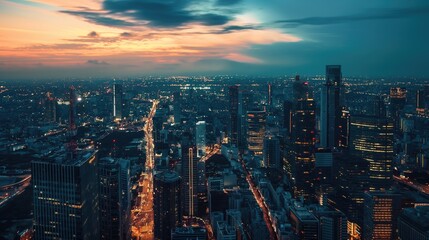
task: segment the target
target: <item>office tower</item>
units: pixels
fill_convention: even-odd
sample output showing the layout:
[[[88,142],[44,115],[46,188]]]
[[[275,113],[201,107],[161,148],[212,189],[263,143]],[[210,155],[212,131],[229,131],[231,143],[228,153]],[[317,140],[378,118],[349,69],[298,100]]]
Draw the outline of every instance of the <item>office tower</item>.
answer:
[[[322,86],[321,95],[321,102],[320,125],[320,144],[322,148],[328,148],[339,147],[341,144],[341,135],[340,131],[342,126],[341,125],[342,108],[341,103],[341,81],[342,77],[340,65],[326,65],[326,83]]]
[[[424,89],[417,90],[416,97],[416,111],[419,115],[428,116],[429,116],[429,86],[425,86]]]
[[[291,127],[292,122],[293,104],[293,102],[291,101],[285,100],[283,103],[283,126],[286,130],[287,137],[289,137],[291,132],[292,126]]]
[[[399,113],[404,107],[406,103],[406,99],[407,91],[405,88],[397,87],[392,87],[390,90],[390,96],[389,94],[390,100],[390,105],[391,117],[397,117]]]
[[[265,135],[266,114],[265,110],[254,110],[250,111],[247,111],[247,138],[248,150],[254,152],[255,155],[262,155],[263,151],[263,143]]]
[[[196,147],[191,145],[186,144],[185,141],[182,141],[182,175],[181,173],[182,178],[183,208],[183,215],[188,216],[190,219],[195,216],[198,212],[198,159],[196,153]]]
[[[316,216],[319,220],[319,240],[331,240],[333,239],[338,240],[348,240],[347,227],[347,218],[345,214],[338,210],[324,208],[322,209],[314,211]]]
[[[67,158],[63,153],[45,160],[32,161],[33,207],[33,214],[34,238],[43,240],[56,239],[99,239],[99,217],[98,194],[97,157],[97,151],[81,151],[72,159]]]
[[[181,104],[181,99],[180,92],[174,92],[173,95],[173,107],[174,123],[176,124],[180,124],[181,122],[181,111],[182,113]]]
[[[408,239],[419,240],[429,240],[429,206],[421,206],[414,208],[405,208],[400,214],[398,220],[398,235],[399,239],[403,239],[404,240]]]
[[[337,193],[338,197],[336,201],[337,205],[335,207],[339,209],[346,214],[350,225],[353,227],[349,228],[354,232],[350,234],[354,236],[361,234],[361,231],[354,231],[362,228],[363,220],[363,208],[364,192],[369,190],[369,178],[368,174],[369,170],[369,162],[360,158],[355,158],[347,154],[339,157],[338,164],[338,175],[337,179],[338,183]]]
[[[172,230],[171,236],[171,240],[203,240],[207,239],[207,231],[205,228],[201,227],[176,227],[176,228]]]
[[[396,233],[398,218],[401,208],[401,195],[384,191],[377,191],[373,192],[366,192],[364,200],[364,211],[363,240],[392,240],[396,239]]]
[[[268,83],[268,88],[267,101],[267,105],[270,106],[272,105],[272,84],[270,83]]]
[[[248,131],[247,122],[247,112],[252,109],[251,108],[253,105],[253,97],[252,92],[244,90],[240,90],[242,91],[239,91],[238,112],[238,118],[239,116],[238,125],[238,148],[241,152],[242,151],[246,150],[248,146],[247,139],[247,129]]]
[[[76,154],[77,146],[77,142],[76,136],[77,136],[76,115],[76,98],[74,85],[69,88],[69,118],[67,136],[67,150],[68,158],[71,159],[75,158]]]
[[[45,109],[44,115],[45,117],[45,121],[48,123],[52,123],[57,121],[57,101],[50,92],[47,92],[46,94],[46,98],[44,99]]]
[[[316,139],[315,130],[316,126],[315,107],[314,101],[311,97],[311,94],[307,82],[301,83],[296,81],[294,84],[297,90],[295,95],[297,98],[295,104],[295,109],[293,110],[292,123],[291,137],[293,156],[293,169],[295,181],[295,196],[309,197],[314,191],[313,184],[313,173],[315,162],[314,151]]]
[[[123,94],[122,85],[117,83],[114,83],[113,88],[113,116],[115,121],[120,120],[123,118]]]
[[[387,112],[386,103],[387,95],[379,95],[375,97],[374,102],[374,106],[372,115],[379,117],[383,117],[383,118],[387,117]]]
[[[100,184],[99,189],[99,197],[100,219],[101,227],[100,231],[101,239],[130,239],[130,225],[131,203],[131,198],[130,193],[131,189],[130,178],[130,164],[128,160],[122,159],[115,159],[107,157],[100,159],[98,167],[99,179]]]
[[[280,142],[278,138],[273,136],[266,136],[264,140],[263,154],[264,166],[278,169],[282,169],[282,164],[280,154]]]
[[[238,86],[230,86],[229,89],[229,103],[230,123],[230,128],[229,141],[232,145],[238,146],[238,139],[239,125],[240,127],[239,120],[239,114],[238,110],[239,106],[239,91]]]
[[[180,190],[181,184],[181,180],[179,176],[176,172],[172,171],[165,171],[154,175],[154,233],[155,239],[170,239],[171,235],[171,230],[178,226],[181,221],[182,214],[181,211],[181,194]]]
[[[204,121],[198,121],[196,124],[196,136],[195,134],[196,141],[197,153],[197,157],[203,157],[201,156],[205,155],[206,147],[206,122]]]
[[[350,129],[350,111],[346,108],[348,107],[342,107],[341,110],[341,114],[339,120],[338,132],[339,136],[338,141],[338,147],[343,148],[347,148],[349,147]]]
[[[392,164],[394,155],[394,151],[393,147],[394,139],[393,137],[394,127],[392,122],[386,118],[371,116],[355,116],[351,118],[350,139],[350,151],[353,156],[357,158],[363,159],[369,162],[369,180],[370,190],[381,190],[390,188],[392,180]]]
[[[290,221],[294,232],[298,239],[303,240],[318,240],[319,233],[318,228],[319,230],[319,220],[309,210],[304,207],[300,206],[293,206],[290,211]]]

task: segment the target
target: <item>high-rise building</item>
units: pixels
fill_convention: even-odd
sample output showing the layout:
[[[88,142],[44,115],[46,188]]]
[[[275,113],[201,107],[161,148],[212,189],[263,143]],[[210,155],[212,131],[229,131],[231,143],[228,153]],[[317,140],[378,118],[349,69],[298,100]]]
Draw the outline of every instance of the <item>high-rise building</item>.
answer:
[[[239,105],[239,91],[238,86],[230,86],[229,89],[229,103],[230,123],[230,128],[229,141],[232,145],[238,146],[238,142],[239,122],[239,111],[238,113]]]
[[[45,120],[46,122],[51,123],[56,122],[57,120],[57,101],[50,92],[47,92],[46,94],[46,98],[44,99],[45,109],[44,107],[45,113],[44,111]]]
[[[395,128],[395,131],[399,131],[400,127],[400,117],[401,113],[404,108],[406,103],[407,91],[405,88],[397,87],[392,87],[390,90],[390,94],[389,96],[390,100],[389,115],[393,120]]]
[[[293,110],[292,121],[291,139],[293,154],[293,169],[295,181],[295,195],[298,196],[309,197],[314,190],[313,185],[313,172],[315,165],[315,159],[314,155],[316,139],[315,127],[316,129],[315,103],[311,96],[308,84],[308,82],[295,82],[295,94],[296,100],[295,105],[295,109]]]
[[[33,196],[33,214],[34,238],[43,240],[56,239],[99,239],[100,235],[99,226],[98,184],[97,165],[97,151],[82,151],[77,153],[73,159],[67,158],[65,154],[59,154],[48,159],[33,161],[32,166]]]
[[[398,235],[399,239],[404,240],[408,239],[419,240],[429,240],[429,206],[422,206],[414,208],[405,208],[401,213],[398,219]]]
[[[251,91],[241,90],[240,92],[239,90],[238,111],[238,118],[239,116],[238,125],[238,148],[241,152],[242,151],[248,148],[247,137],[247,132],[248,128],[247,123],[247,112],[253,109],[250,108],[253,106],[253,95]]]
[[[195,133],[197,152],[197,157],[202,157],[204,154],[205,156],[206,146],[206,122],[204,121],[198,121],[196,124],[196,135]]]
[[[368,161],[369,163],[369,180],[370,190],[385,190],[390,188],[392,180],[392,164],[394,155],[394,151],[393,147],[394,139],[393,135],[394,129],[393,123],[389,119],[375,116],[355,116],[351,118],[350,139],[350,151],[353,156]]]
[[[267,101],[267,105],[270,106],[272,105],[272,84],[270,83],[268,83],[268,88]]]
[[[173,93],[173,107],[174,123],[176,124],[180,124],[181,122],[182,112],[181,104],[181,100],[180,91],[179,93],[178,91]]]
[[[182,214],[181,213],[181,198],[180,193],[181,180],[179,176],[176,172],[172,171],[165,171],[154,175],[154,233],[155,239],[171,239],[171,232],[181,221]]]
[[[278,169],[282,169],[282,163],[280,155],[280,142],[278,138],[273,136],[267,136],[264,140],[263,154],[264,166]]]
[[[123,117],[123,94],[122,85],[118,83],[114,83],[113,88],[113,114],[114,120],[121,120]]]
[[[419,115],[429,116],[429,86],[425,86],[424,89],[417,90],[416,97],[416,110]]]
[[[107,157],[100,159],[98,167],[99,179],[100,183],[99,190],[99,201],[101,230],[100,234],[102,239],[130,239],[130,225],[131,203],[131,199],[130,192],[131,188],[130,181],[130,164],[128,160],[122,159],[115,159]]]
[[[382,191],[377,191],[373,192],[365,192],[364,205],[363,240],[392,240],[397,239],[396,234],[398,218],[401,208],[401,195],[393,193]]]
[[[320,144],[322,148],[329,148],[338,147],[342,145],[341,136],[341,118],[342,114],[341,97],[341,82],[342,78],[341,67],[340,65],[326,65],[326,83],[323,85],[321,93],[321,103],[320,126]]]
[[[262,155],[263,151],[263,145],[265,134],[266,114],[265,110],[254,110],[250,111],[247,111],[247,138],[248,150],[254,152],[255,155]]]
[[[182,179],[182,188],[183,210],[183,215],[187,216],[190,218],[194,217],[198,212],[198,160],[196,152],[196,147],[194,146],[188,145],[184,143],[182,146],[182,175],[181,173]]]

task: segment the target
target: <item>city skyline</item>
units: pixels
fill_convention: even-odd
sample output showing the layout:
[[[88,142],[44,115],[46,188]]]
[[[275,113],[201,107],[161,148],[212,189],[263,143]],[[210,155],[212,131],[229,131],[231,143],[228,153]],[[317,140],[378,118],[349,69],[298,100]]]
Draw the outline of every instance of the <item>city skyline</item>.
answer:
[[[272,1],[262,3],[254,0],[215,0],[203,2],[191,1],[165,1],[161,2],[149,0],[131,1],[77,1],[66,3],[47,0],[1,0],[0,5],[0,75],[2,80],[13,79],[39,79],[77,77],[116,77],[182,74],[260,74],[265,75],[302,73],[310,75],[323,74],[323,64],[341,64],[346,75],[365,76],[401,76],[428,77],[429,71],[425,66],[425,53],[429,52],[428,44],[429,34],[425,30],[429,21],[429,3],[422,0],[410,2],[384,0],[363,4],[359,1],[313,1],[309,4],[301,1]]]

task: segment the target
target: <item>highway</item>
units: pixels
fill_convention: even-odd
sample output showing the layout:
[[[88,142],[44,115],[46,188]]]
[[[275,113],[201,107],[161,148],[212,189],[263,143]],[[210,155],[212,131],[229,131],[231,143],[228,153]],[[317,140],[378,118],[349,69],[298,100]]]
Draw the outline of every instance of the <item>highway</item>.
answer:
[[[142,240],[150,240],[154,239],[153,226],[154,228],[153,199],[153,179],[154,157],[153,125],[153,118],[156,112],[158,102],[155,100],[149,113],[147,118],[145,119],[145,123],[143,130],[145,134],[146,152],[145,170],[141,175],[139,181],[138,194],[138,198],[132,212],[132,235],[133,239]]]
[[[15,197],[19,195],[29,186],[30,186],[31,175],[27,175],[23,176],[23,179],[18,182],[6,185],[0,187],[0,208]]]
[[[396,177],[398,176],[393,176],[394,180],[409,187],[426,195],[429,196],[429,186],[427,185],[416,183],[413,182],[408,179],[404,178]]]
[[[262,211],[263,215],[263,218],[267,226],[269,232],[270,238],[274,240],[278,240],[278,237],[275,230],[274,222],[270,214],[269,213],[269,209],[262,196],[262,195],[257,187],[254,183],[252,179],[251,175],[245,164],[243,159],[242,159],[240,155],[240,161],[242,165],[242,167],[246,175],[246,179],[249,185],[249,187],[254,197]]]

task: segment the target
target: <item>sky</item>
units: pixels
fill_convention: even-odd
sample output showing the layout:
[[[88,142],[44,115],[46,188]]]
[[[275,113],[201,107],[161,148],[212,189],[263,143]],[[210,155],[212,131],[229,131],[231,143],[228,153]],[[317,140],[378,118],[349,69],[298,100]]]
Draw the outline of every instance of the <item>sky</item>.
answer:
[[[306,75],[323,74],[326,64],[341,64],[344,76],[366,76],[383,77],[396,76],[429,77],[429,0],[379,0],[373,1],[351,0],[179,0],[75,0],[71,1],[51,0],[0,0],[0,79],[72,78],[87,77],[118,77],[160,75],[195,75],[233,74],[266,75],[301,74]]]

